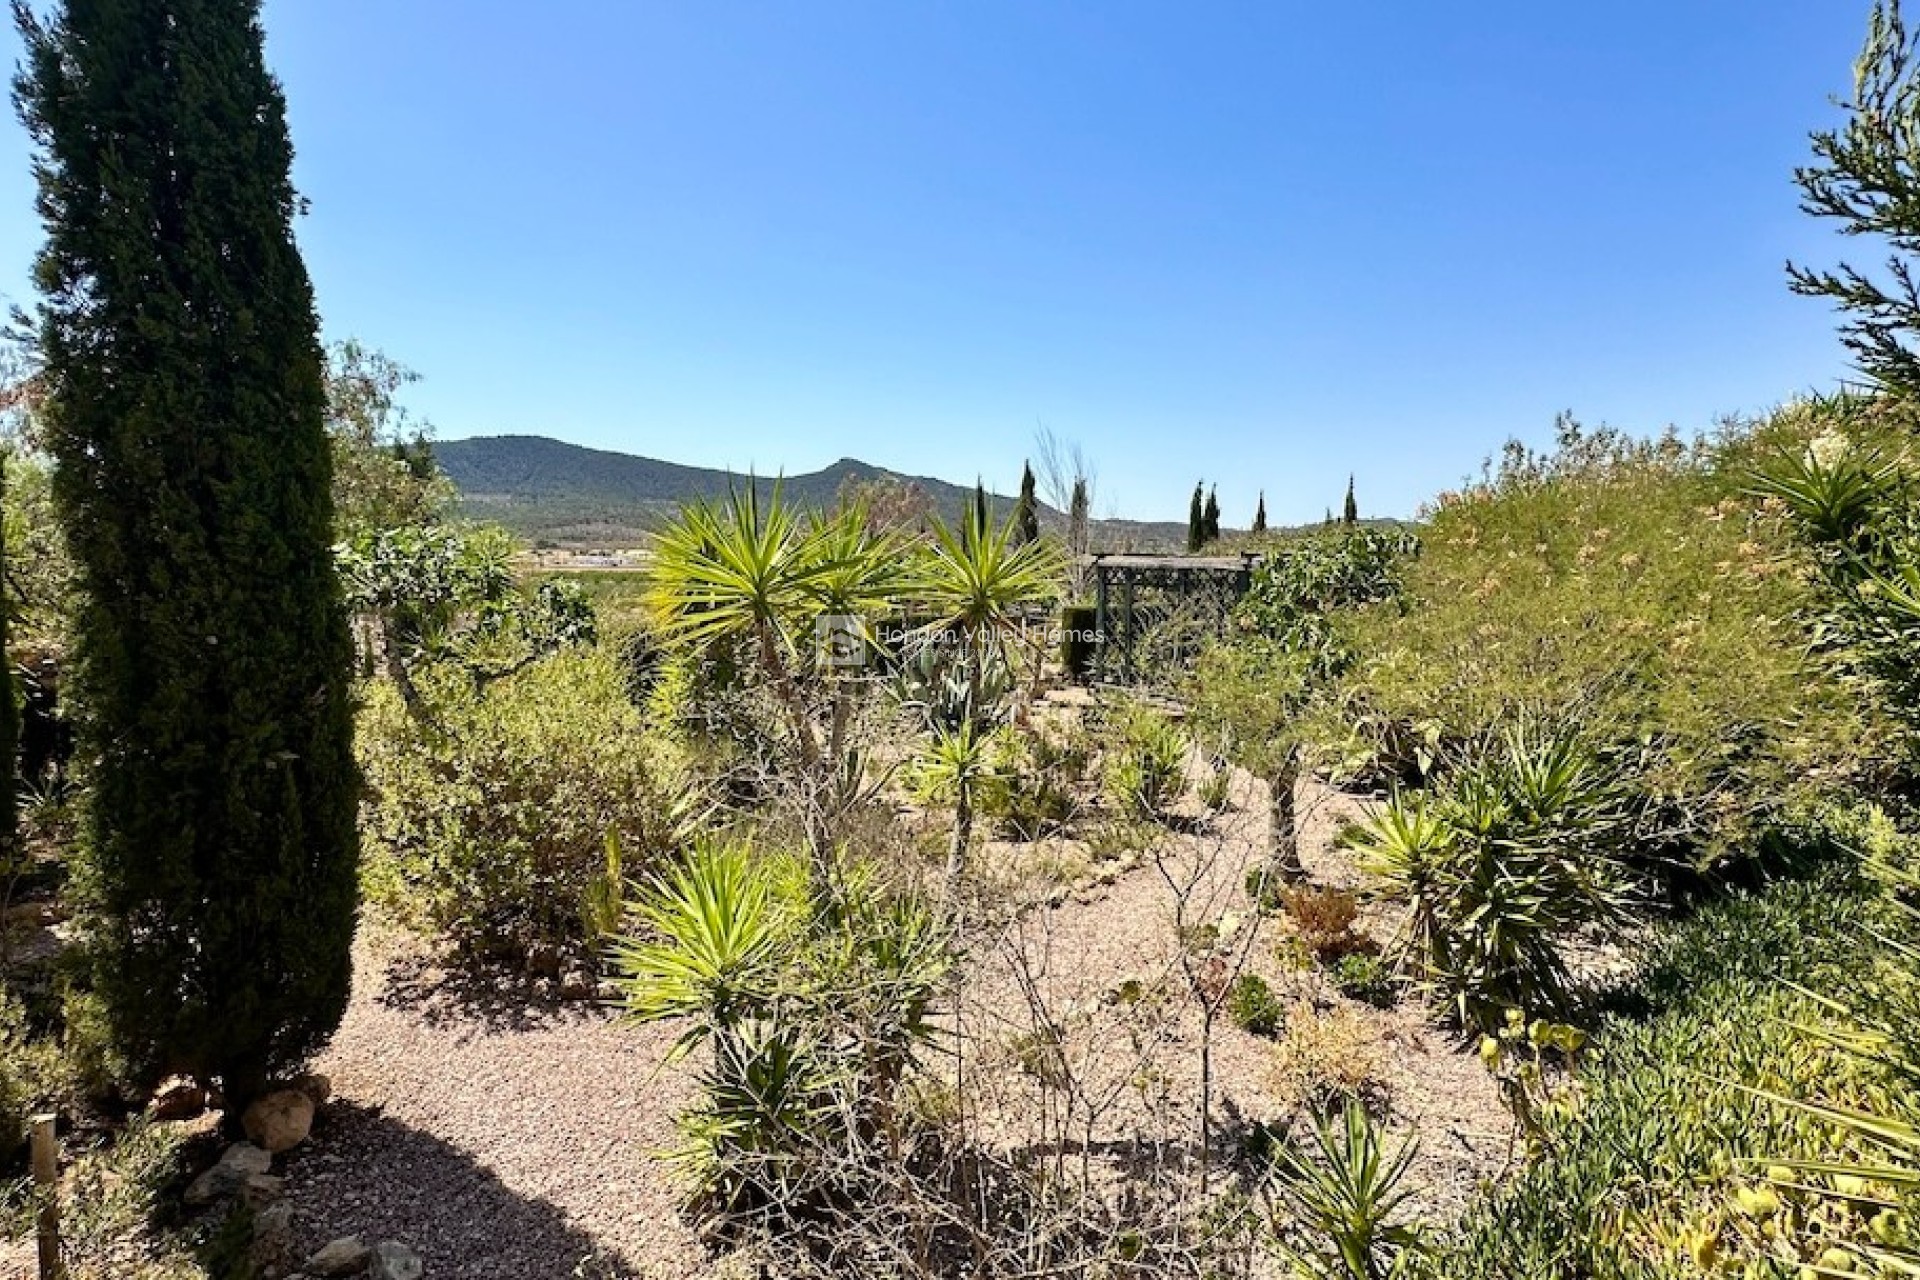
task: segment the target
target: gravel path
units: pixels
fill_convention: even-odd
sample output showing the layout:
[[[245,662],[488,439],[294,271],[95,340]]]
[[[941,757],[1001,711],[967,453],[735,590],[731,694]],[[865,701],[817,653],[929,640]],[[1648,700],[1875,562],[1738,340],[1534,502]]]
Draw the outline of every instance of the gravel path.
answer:
[[[412,939],[368,926],[359,942],[355,991],[346,1019],[317,1068],[332,1077],[334,1092],[310,1144],[291,1155],[287,1170],[298,1230],[307,1250],[343,1234],[402,1241],[420,1252],[432,1280],[663,1280],[700,1275],[708,1268],[700,1243],[679,1218],[667,1169],[654,1155],[674,1145],[673,1116],[690,1100],[690,1065],[660,1067],[676,1029],[625,1026],[591,1004],[545,1005],[516,990],[481,987],[432,966]],[[1128,1049],[1140,1027],[1114,1018],[1104,996],[1126,977],[1165,973],[1174,953],[1173,892],[1151,861],[1098,890],[1030,913],[1016,941],[978,958],[965,1002],[969,1038],[982,1100],[980,1121],[1011,1144],[1033,1139],[1035,1118],[1021,1109],[1031,1079],[1008,1059],[1033,997],[1073,1032],[1067,1045],[1079,1070],[1110,1072],[1111,1109],[1088,1138],[1125,1142],[1153,1130],[1161,1141],[1192,1133],[1197,1091],[1197,1019],[1177,1012],[1150,1027],[1158,1056],[1155,1090],[1141,1091]],[[1365,1012],[1388,1050],[1393,1126],[1421,1139],[1420,1198],[1429,1210],[1449,1210],[1504,1161],[1509,1123],[1486,1072],[1411,1007]],[[1230,814],[1172,839],[1173,867],[1205,862],[1190,919],[1247,910],[1240,880],[1263,841],[1264,789],[1242,776]],[[1217,1032],[1214,1066],[1217,1107],[1253,1118],[1275,1114],[1268,1079],[1271,1045],[1223,1023]],[[1311,783],[1303,788],[1303,851],[1310,874],[1324,884],[1350,880],[1351,868],[1331,847],[1333,832],[1355,812],[1354,801]],[[1329,1007],[1340,1001],[1312,976],[1277,966],[1267,942],[1249,960],[1285,993]],[[1011,957],[1024,949],[1034,983],[1019,982]]]
[[[309,1249],[344,1234],[402,1241],[421,1253],[429,1276],[498,1280],[692,1276],[701,1270],[702,1250],[675,1213],[673,1188],[654,1153],[674,1145],[672,1117],[690,1096],[684,1068],[659,1069],[675,1029],[624,1026],[590,1005],[528,1006],[517,993],[475,992],[427,964],[407,940],[363,930],[353,1002],[319,1069],[332,1077],[334,1093],[310,1145],[292,1154],[287,1172],[299,1230]]]

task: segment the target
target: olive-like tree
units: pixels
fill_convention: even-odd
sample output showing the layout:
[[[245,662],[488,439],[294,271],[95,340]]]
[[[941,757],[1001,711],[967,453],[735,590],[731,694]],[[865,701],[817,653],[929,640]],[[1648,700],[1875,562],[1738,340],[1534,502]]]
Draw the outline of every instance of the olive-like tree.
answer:
[[[176,1069],[222,1082],[231,1115],[327,1039],[346,1006],[357,899],[357,777],[352,756],[351,644],[331,550],[333,515],[323,360],[310,281],[293,236],[292,152],[281,89],[265,67],[257,0],[71,0],[43,19],[15,4],[26,53],[15,98],[38,151],[35,169],[47,239],[36,260],[43,424],[57,467],[53,488],[81,585],[73,679],[89,795],[81,848],[92,913],[95,978],[117,1040],[145,1076]]]

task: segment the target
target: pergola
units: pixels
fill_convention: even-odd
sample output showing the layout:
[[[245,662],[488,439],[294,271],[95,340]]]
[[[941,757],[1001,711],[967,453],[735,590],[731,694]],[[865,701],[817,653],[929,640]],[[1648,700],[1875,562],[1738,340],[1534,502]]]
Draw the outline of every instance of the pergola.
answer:
[[[1178,612],[1205,616],[1223,624],[1228,611],[1251,587],[1253,570],[1260,558],[1251,552],[1228,556],[1100,554],[1087,558],[1095,590],[1096,636],[1093,670],[1094,680],[1133,683],[1136,671],[1136,647],[1152,622]]]

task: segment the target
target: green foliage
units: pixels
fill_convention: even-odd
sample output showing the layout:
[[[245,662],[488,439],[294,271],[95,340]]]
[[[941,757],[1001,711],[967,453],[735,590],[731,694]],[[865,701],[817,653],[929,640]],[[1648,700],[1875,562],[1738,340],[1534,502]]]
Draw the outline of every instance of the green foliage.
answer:
[[[1385,1008],[1393,1005],[1398,990],[1390,967],[1376,951],[1347,951],[1337,957],[1329,968],[1329,976],[1335,987],[1349,998],[1377,1007]]]
[[[1286,1008],[1267,982],[1257,974],[1243,973],[1236,978],[1228,989],[1226,1007],[1230,1020],[1241,1029],[1258,1036],[1272,1036],[1285,1021]]]
[[[368,786],[365,881],[370,898],[476,952],[516,956],[537,944],[579,943],[615,921],[618,886],[607,881],[651,868],[677,836],[676,771],[627,697],[615,656],[601,649],[564,652],[475,693],[461,677],[444,672],[425,687],[437,715],[430,726],[407,713],[395,689],[382,683],[368,689],[357,743]]]
[[[1846,996],[1858,988],[1854,964],[1877,915],[1873,894],[1842,867],[1813,879],[1778,883],[1760,892],[1734,895],[1665,930],[1644,970],[1592,1032],[1593,1051],[1581,1070],[1578,1103],[1547,1115],[1537,1160],[1472,1207],[1445,1244],[1433,1273],[1463,1280],[1579,1276],[1602,1280],[1678,1280],[1697,1276],[1719,1256],[1739,1275],[1736,1191],[1750,1185],[1762,1162],[1833,1159],[1850,1145],[1841,1133],[1807,1112],[1757,1099],[1747,1086],[1784,1096],[1821,1097],[1855,1106],[1888,1096],[1886,1075],[1789,1031],[1817,1015],[1820,992]],[[1787,1277],[1795,1272],[1761,1269],[1750,1274]]]
[[[1441,498],[1422,534],[1422,555],[1407,567],[1405,609],[1347,611],[1336,617],[1336,639],[1358,658],[1334,689],[1307,710],[1308,732],[1347,772],[1415,781],[1496,739],[1519,717],[1549,717],[1616,762],[1635,801],[1638,836],[1650,850],[1712,864],[1751,852],[1754,836],[1793,808],[1841,789],[1870,769],[1882,732],[1824,654],[1807,652],[1798,617],[1812,603],[1806,580],[1788,564],[1778,519],[1748,495],[1751,459],[1809,431],[1807,410],[1792,408],[1712,442],[1642,441],[1563,420],[1557,449],[1543,456],[1513,445],[1485,480]]]
[[[371,631],[369,653],[415,711],[425,713],[420,686],[430,670],[457,670],[474,690],[519,671],[560,648],[595,640],[595,614],[576,584],[549,579],[526,591],[513,566],[514,545],[505,531],[487,526],[466,530],[426,526],[375,528],[336,550],[351,609]]]
[[[65,1099],[71,1090],[72,1074],[64,1060],[56,1037],[37,1033],[29,1023],[25,1009],[12,995],[0,992],[0,1165],[10,1165],[23,1149],[28,1117]]]
[[[887,891],[869,870],[843,861],[835,870],[839,891],[828,907],[810,893],[803,863],[741,844],[698,843],[684,866],[655,876],[636,907],[643,933],[615,944],[612,955],[629,1015],[640,1021],[688,1018],[678,1052],[705,1045],[710,1051],[698,1103],[680,1118],[686,1144],[678,1154],[694,1204],[724,1216],[772,1209],[800,1216],[829,1193],[848,1193],[855,1148],[877,1131],[899,1137],[894,1095],[932,1032],[927,1009],[952,960],[947,930],[918,899]]]
[[[1637,879],[1623,859],[1621,805],[1617,784],[1594,758],[1569,736],[1523,728],[1510,731],[1499,752],[1470,764],[1428,792],[1396,792],[1374,816],[1347,836],[1362,866],[1388,893],[1410,904],[1398,951],[1416,965],[1418,976],[1448,998],[1455,1015],[1466,1025],[1492,1025],[1506,1008],[1560,1009],[1572,999],[1564,949],[1581,931],[1622,925],[1637,899]]]
[[[1363,1104],[1350,1098],[1338,1115],[1317,1116],[1307,1142],[1289,1142],[1275,1148],[1269,1186],[1276,1210],[1273,1224],[1280,1253],[1298,1275],[1319,1280],[1385,1280],[1410,1275],[1420,1247],[1420,1231],[1397,1220],[1410,1195],[1401,1184],[1416,1152],[1410,1144],[1388,1149]]]
[[[1109,727],[1115,739],[1105,752],[1104,783],[1109,800],[1126,815],[1152,819],[1162,817],[1185,791],[1188,744],[1178,727],[1165,717],[1143,706],[1131,704],[1120,709]]]
[[[351,339],[333,344],[326,353],[327,428],[332,448],[334,506],[337,538],[352,543],[378,531],[434,523],[444,513],[456,494],[434,463],[428,426],[414,422],[398,401],[399,391],[419,376],[382,353]]]
[[[170,8],[115,0],[68,7],[47,21],[15,6],[26,54],[15,92],[33,143],[46,241],[35,262],[45,437],[57,465],[52,488],[81,585],[71,682],[89,793],[82,853],[97,977],[119,1037],[148,1075],[174,1067],[221,1078],[230,1107],[239,1108],[274,1074],[294,1068],[330,1035],[347,1002],[355,910],[357,781],[352,764],[351,645],[329,548],[334,526],[323,367],[309,280],[292,233],[291,151],[281,90],[265,69],[256,4]]]
[[[1890,287],[1849,265],[1821,271],[1790,265],[1789,272],[1794,291],[1828,300],[1847,314],[1841,335],[1863,370],[1885,386],[1909,395],[1920,390],[1920,359],[1910,346],[1920,331],[1920,304],[1912,277],[1912,256],[1920,223],[1920,76],[1915,75],[1916,44],[1905,28],[1898,0],[1876,0],[1865,45],[1855,68],[1855,81],[1844,128],[1813,133],[1814,163],[1795,170],[1805,212],[1833,220],[1845,234],[1876,237],[1893,250],[1886,264]]]

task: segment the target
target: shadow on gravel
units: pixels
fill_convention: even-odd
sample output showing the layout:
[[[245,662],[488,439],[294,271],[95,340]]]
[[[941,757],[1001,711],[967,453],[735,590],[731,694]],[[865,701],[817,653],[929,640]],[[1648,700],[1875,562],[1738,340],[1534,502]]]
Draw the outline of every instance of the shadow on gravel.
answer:
[[[455,966],[420,954],[387,959],[377,999],[382,1005],[409,1012],[429,1026],[474,1024],[494,1032],[539,1030],[608,1018],[610,1010],[598,1000],[562,1001],[542,992],[536,980],[498,968]]]
[[[570,1224],[556,1206],[521,1195],[502,1184],[490,1170],[444,1140],[390,1119],[377,1110],[336,1099],[327,1107],[323,1141],[290,1154],[288,1187],[301,1244],[295,1262],[334,1238],[356,1233],[370,1245],[383,1240],[399,1240],[421,1255],[426,1276],[448,1280],[655,1280],[656,1272],[643,1273],[617,1259],[603,1256],[593,1237]],[[698,1259],[687,1259],[689,1274]]]

